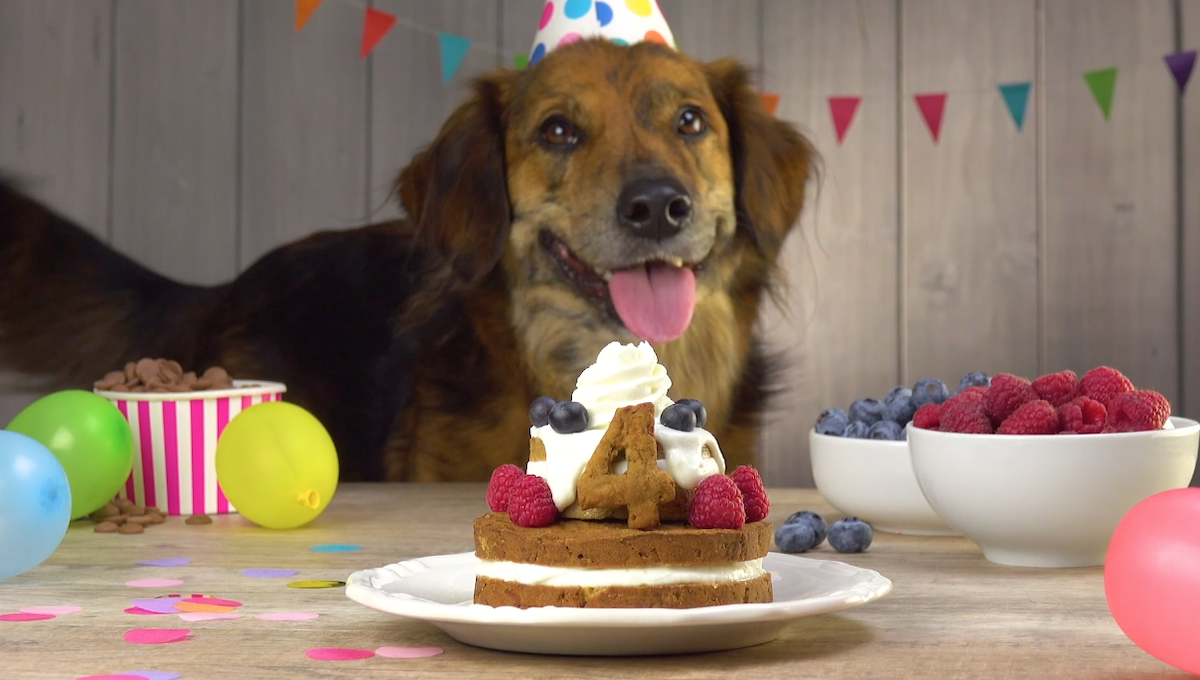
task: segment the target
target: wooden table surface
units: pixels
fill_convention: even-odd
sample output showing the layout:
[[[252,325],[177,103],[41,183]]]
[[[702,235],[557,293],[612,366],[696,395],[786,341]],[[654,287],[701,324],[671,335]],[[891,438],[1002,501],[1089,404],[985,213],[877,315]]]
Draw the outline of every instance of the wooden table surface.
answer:
[[[381,614],[346,599],[343,588],[304,590],[286,587],[298,579],[344,580],[353,571],[422,556],[472,550],[471,520],[486,510],[483,485],[342,485],[330,508],[310,526],[282,532],[257,528],[238,516],[220,516],[212,526],[187,526],[177,517],[140,535],[95,534],[87,522],[74,523],[56,554],[31,572],[0,582],[0,614],[36,605],[78,605],[84,611],[37,622],[0,622],[0,677],[42,680],[144,670],[180,673],[183,679],[215,678],[237,680],[294,678],[493,677],[529,679],[583,677],[890,678],[977,678],[1130,679],[1193,677],[1156,660],[1133,645],[1113,622],[1105,603],[1101,568],[1052,570],[1003,567],[986,562],[973,544],[962,538],[925,538],[879,534],[866,554],[839,555],[826,545],[808,556],[838,560],[879,571],[894,582],[893,592],[879,601],[843,612],[800,619],[775,642],[740,650],[696,655],[638,658],[558,657],[489,651],[460,644],[429,624]],[[242,619],[186,623],[173,616],[135,616],[123,612],[134,600],[172,593],[197,593],[242,601]],[[380,658],[340,662],[309,661],[304,651],[316,647],[377,648],[383,646],[438,646],[446,651],[440,656],[408,660]],[[772,490],[774,523],[801,509],[814,509],[831,520],[838,516],[814,490]],[[166,645],[133,645],[122,640],[126,630],[139,627],[190,628],[190,640]],[[319,619],[290,623],[259,621],[254,615],[272,611],[319,612]],[[298,576],[278,579],[246,578],[240,572],[254,567],[299,569]],[[143,578],[179,578],[184,586],[150,589],[125,586],[126,581]],[[179,567],[135,567],[136,560],[188,556],[192,563]],[[328,542],[362,545],[361,552],[317,553],[307,548]]]

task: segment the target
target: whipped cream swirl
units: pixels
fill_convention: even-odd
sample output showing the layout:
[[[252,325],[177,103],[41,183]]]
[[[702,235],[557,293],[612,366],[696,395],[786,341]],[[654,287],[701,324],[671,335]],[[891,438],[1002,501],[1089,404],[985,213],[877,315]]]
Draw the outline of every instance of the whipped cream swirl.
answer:
[[[671,382],[666,370],[659,362],[652,346],[645,342],[636,345],[612,342],[600,352],[595,363],[582,372],[578,379],[572,399],[584,405],[589,415],[589,429],[606,429],[618,408],[649,402],[654,403],[657,417],[674,402],[666,396]]]

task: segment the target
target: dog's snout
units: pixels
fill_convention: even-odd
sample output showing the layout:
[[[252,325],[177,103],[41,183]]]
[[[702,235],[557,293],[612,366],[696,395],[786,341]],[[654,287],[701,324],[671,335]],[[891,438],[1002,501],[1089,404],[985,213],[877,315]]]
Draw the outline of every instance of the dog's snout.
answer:
[[[677,180],[668,178],[634,180],[626,184],[618,199],[617,214],[619,223],[636,235],[661,241],[678,234],[691,216],[692,204],[688,193]]]

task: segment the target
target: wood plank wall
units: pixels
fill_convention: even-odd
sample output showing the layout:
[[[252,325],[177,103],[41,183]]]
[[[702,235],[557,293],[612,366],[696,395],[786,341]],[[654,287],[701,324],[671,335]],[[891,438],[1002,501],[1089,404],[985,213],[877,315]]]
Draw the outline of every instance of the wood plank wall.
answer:
[[[788,243],[785,304],[765,310],[761,329],[770,346],[787,357],[783,386],[763,438],[762,469],[772,484],[811,484],[805,435],[818,411],[928,376],[951,382],[970,370],[1036,372],[1110,364],[1167,395],[1182,415],[1200,416],[1200,270],[1188,264],[1200,258],[1200,116],[1195,85],[1180,98],[1161,56],[1200,45],[1200,0],[660,0],[682,49],[703,60],[733,55],[756,69],[761,87],[783,95],[779,113],[811,137],[822,154],[823,174],[795,237]],[[292,2],[232,0],[6,0],[0,3],[0,166],[121,251],[182,280],[206,284],[225,280],[270,249],[318,229],[343,228],[397,213],[387,194],[397,170],[435,134],[475,73],[511,64],[511,53],[528,51],[542,0],[374,0],[373,5],[417,23],[465,36],[486,47],[473,49],[450,85],[442,84],[436,36],[398,25],[365,62],[357,58],[362,15],[347,3],[326,2],[299,35],[293,29]],[[1104,120],[1083,81],[1084,71],[1119,66],[1111,119]],[[940,142],[934,145],[911,95],[950,91]],[[1016,129],[996,90],[997,83],[1034,81],[1023,130]],[[826,97],[857,94],[864,97],[844,143],[837,144]],[[12,389],[0,393],[0,424],[37,395]]]

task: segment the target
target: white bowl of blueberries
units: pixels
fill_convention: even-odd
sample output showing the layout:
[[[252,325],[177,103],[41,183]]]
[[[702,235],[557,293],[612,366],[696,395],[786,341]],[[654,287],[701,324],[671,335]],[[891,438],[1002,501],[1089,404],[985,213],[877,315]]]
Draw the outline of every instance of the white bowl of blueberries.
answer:
[[[948,387],[937,378],[923,378],[910,387],[897,385],[881,400],[866,398],[855,400],[848,409],[833,408],[823,411],[809,434],[811,463],[815,484],[826,500],[842,513],[860,518],[876,530],[888,533],[927,536],[960,536],[957,532],[937,514],[925,498],[912,467],[906,428],[918,408],[927,403],[941,404],[951,396]],[[991,377],[981,372],[971,372],[960,380],[957,391],[976,386],[989,386]]]

